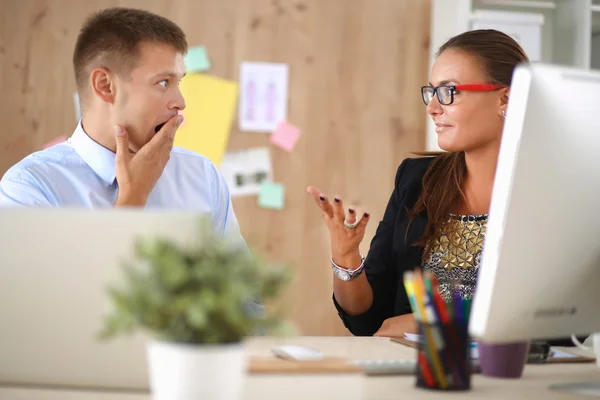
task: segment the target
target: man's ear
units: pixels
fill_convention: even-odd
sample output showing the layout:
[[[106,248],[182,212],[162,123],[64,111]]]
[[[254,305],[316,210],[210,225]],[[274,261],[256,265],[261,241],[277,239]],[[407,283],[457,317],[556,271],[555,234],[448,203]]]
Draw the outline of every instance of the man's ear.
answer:
[[[102,67],[99,67],[94,69],[91,73],[91,81],[92,91],[95,96],[97,96],[105,102],[112,104],[114,103],[116,94],[115,91],[116,88],[115,83],[115,75],[107,69]]]

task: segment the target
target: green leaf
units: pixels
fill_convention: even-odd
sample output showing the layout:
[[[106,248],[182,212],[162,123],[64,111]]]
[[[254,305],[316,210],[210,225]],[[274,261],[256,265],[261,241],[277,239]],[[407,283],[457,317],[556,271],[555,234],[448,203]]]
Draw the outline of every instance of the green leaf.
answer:
[[[185,311],[185,314],[189,323],[192,328],[196,329],[201,330],[205,329],[208,323],[209,323],[207,314],[203,307],[202,303],[191,304]]]
[[[197,240],[193,246],[183,247],[157,236],[138,237],[134,250],[135,258],[123,264],[123,273],[120,288],[108,288],[108,296],[111,302],[112,309],[105,319],[103,328],[98,335],[104,339],[139,329],[148,330],[155,336],[164,340],[185,343],[231,343],[251,335],[258,329],[280,329],[285,319],[282,313],[273,314],[266,318],[260,318],[249,313],[247,307],[249,299],[261,298],[265,300],[278,297],[282,289],[291,279],[291,270],[287,267],[267,267],[267,263],[250,251],[236,247],[212,231],[210,221],[202,220],[199,225]]]

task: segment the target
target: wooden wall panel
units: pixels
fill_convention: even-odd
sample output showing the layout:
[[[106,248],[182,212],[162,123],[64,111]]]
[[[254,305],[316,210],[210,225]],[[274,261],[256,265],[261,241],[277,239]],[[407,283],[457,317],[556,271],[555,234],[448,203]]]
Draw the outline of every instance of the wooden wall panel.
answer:
[[[286,297],[291,316],[303,335],[347,335],[331,303],[332,276],[329,265],[329,236],[318,210],[305,191],[307,185],[315,185],[329,193],[342,195],[346,201],[372,213],[372,219],[362,246],[365,253],[390,195],[397,165],[413,151],[423,150],[425,142],[425,111],[420,99],[419,86],[427,81],[430,5],[428,0],[114,0],[0,0],[0,86],[2,95],[0,111],[0,174],[23,157],[53,138],[71,133],[75,124],[72,97],[75,88],[71,64],[71,57],[77,33],[83,20],[92,11],[109,6],[126,6],[143,8],[171,18],[185,30],[190,45],[206,44],[213,67],[209,74],[232,80],[238,80],[240,61],[284,62],[290,65],[289,120],[303,129],[295,152],[288,154],[273,147],[272,154],[275,179],[286,184],[286,208],[282,212],[257,208],[255,197],[234,199],[234,206],[246,240],[275,261],[292,262],[296,269],[295,280]],[[240,132],[234,122],[228,148],[234,150],[268,145],[268,135]]]

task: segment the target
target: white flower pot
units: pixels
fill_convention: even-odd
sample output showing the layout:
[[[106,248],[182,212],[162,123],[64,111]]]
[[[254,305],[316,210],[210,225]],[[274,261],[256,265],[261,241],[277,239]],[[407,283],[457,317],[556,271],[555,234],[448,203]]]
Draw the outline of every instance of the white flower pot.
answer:
[[[153,400],[240,400],[247,368],[247,362],[244,352],[242,343],[219,345],[190,345],[155,341],[148,343],[149,371]]]

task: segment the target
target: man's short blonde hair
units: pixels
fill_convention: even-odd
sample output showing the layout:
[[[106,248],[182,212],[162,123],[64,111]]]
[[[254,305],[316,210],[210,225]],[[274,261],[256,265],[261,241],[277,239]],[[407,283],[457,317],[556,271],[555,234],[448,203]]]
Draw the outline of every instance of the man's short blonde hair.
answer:
[[[188,45],[185,35],[181,28],[168,19],[144,10],[125,8],[110,8],[95,13],[88,18],[83,25],[78,36],[73,56],[73,64],[77,88],[80,98],[84,97],[88,88],[88,80],[93,69],[103,67],[118,74],[126,76],[135,66],[139,55],[139,45],[143,42],[152,42],[170,45],[183,54],[187,53]]]

